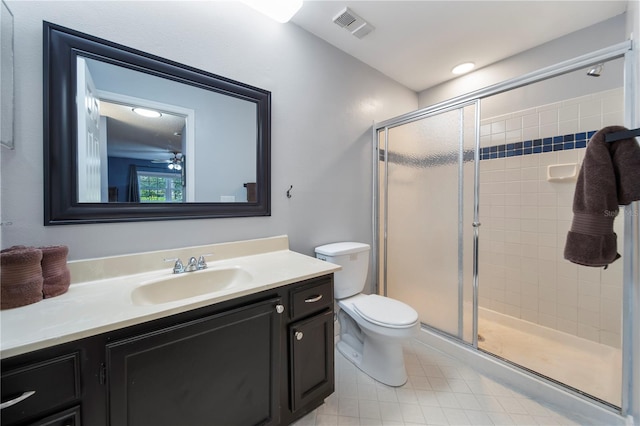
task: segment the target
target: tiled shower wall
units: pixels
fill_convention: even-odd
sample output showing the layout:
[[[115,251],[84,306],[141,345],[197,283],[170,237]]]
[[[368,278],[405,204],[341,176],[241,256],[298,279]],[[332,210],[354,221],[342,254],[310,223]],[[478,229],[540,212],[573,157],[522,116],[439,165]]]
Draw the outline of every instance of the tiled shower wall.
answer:
[[[595,131],[605,126],[623,123],[623,92],[620,88],[496,117],[481,120],[481,142],[480,181],[480,216],[481,226],[479,302],[481,307],[614,347],[620,347],[622,306],[622,260],[617,260],[607,269],[578,266],[563,259],[563,253],[566,235],[571,225],[575,180],[553,182],[547,181],[547,165],[575,163],[578,171],[586,149],[578,141],[582,134]],[[615,231],[618,236],[618,252],[622,251],[623,220],[622,213],[615,221]]]

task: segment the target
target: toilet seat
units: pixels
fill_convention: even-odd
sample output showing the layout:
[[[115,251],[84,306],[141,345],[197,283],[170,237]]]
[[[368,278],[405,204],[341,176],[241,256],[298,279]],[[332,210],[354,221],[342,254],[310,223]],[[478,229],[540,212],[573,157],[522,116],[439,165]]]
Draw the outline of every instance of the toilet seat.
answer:
[[[373,294],[365,297],[361,298],[353,303],[353,308],[358,314],[371,323],[381,326],[391,328],[407,328],[413,326],[418,320],[418,314],[412,307],[400,301],[386,297]]]

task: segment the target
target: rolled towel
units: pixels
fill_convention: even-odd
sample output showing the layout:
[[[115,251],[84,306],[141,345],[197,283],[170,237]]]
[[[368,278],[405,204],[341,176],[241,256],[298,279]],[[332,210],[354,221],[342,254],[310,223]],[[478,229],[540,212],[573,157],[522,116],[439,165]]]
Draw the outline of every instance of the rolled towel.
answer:
[[[67,264],[68,247],[63,245],[54,246],[40,247],[43,253],[42,262],[42,274],[44,279],[43,286],[43,293],[45,298],[53,297],[64,293],[68,290],[70,283],[70,273]]]
[[[56,276],[51,276],[44,278],[43,287],[43,292],[44,298],[48,298],[60,295],[65,293],[68,291],[70,284],[70,272],[67,268],[63,273]]]
[[[67,269],[67,263],[68,247],[63,245],[56,246],[39,247],[43,254],[42,261],[42,272],[45,279],[50,276],[57,276],[63,273]]]
[[[42,251],[36,248],[30,247],[14,247],[0,251],[0,309],[8,309],[26,305],[37,302],[43,299],[43,280],[41,264],[42,256]]]
[[[604,140],[607,134],[627,130],[621,126],[610,126],[602,129],[593,135],[587,146],[584,158],[576,185],[573,204],[574,215],[571,228],[567,236],[564,252],[564,258],[579,265],[598,267],[606,267],[620,257],[617,251],[617,237],[613,230],[614,219],[618,214],[619,205],[626,205],[634,201],[640,200],[640,146],[634,138],[624,139],[608,143]]]

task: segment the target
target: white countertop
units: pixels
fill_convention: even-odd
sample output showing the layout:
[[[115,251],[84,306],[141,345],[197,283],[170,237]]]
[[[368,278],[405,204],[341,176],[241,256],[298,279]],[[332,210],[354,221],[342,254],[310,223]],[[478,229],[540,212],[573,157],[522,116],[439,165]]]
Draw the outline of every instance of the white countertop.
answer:
[[[271,238],[130,255],[70,262],[69,266],[72,276],[72,284],[65,294],[22,307],[0,311],[0,358],[5,358],[164,317],[334,272],[341,268],[336,265],[288,250],[287,236]],[[154,305],[135,305],[131,297],[132,291],[146,282],[172,275],[172,264],[163,263],[163,258],[176,257],[176,253],[188,253],[181,258],[185,264],[189,257],[213,252],[212,257],[207,259],[209,269],[228,267],[241,268],[251,274],[252,279],[247,284],[182,300]],[[130,273],[138,264],[149,268],[160,265],[162,269],[150,269],[137,273]]]

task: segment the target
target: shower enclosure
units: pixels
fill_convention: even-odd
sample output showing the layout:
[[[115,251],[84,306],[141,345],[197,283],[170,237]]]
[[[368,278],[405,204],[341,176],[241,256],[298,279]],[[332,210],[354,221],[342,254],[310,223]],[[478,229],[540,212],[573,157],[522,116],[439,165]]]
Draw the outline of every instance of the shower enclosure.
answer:
[[[628,408],[623,371],[630,355],[623,350],[623,261],[618,261],[605,270],[574,265],[563,259],[564,240],[572,219],[571,206],[576,177],[590,136],[602,127],[631,121],[623,113],[633,94],[624,89],[625,54],[630,46],[625,43],[375,125],[374,132],[376,182],[375,186],[376,220],[376,259],[379,292],[409,304],[418,312],[423,326],[582,395],[586,395],[624,413]],[[624,224],[629,221],[619,217],[615,223],[619,244],[618,251],[623,255]],[[601,79],[585,75],[588,67],[606,61]]]
[[[380,166],[386,169],[379,175],[386,180],[381,185],[385,190],[380,211],[386,239],[383,256],[385,279],[381,282],[394,282],[386,288],[388,296],[405,301],[417,299],[422,303],[412,305],[418,311],[421,321],[466,341],[472,342],[472,304],[470,287],[473,276],[471,256],[465,255],[472,252],[472,239],[463,237],[471,232],[472,212],[462,206],[473,206],[474,154],[477,104],[474,102],[406,122],[380,133]],[[438,298],[429,297],[434,293],[438,294]]]

